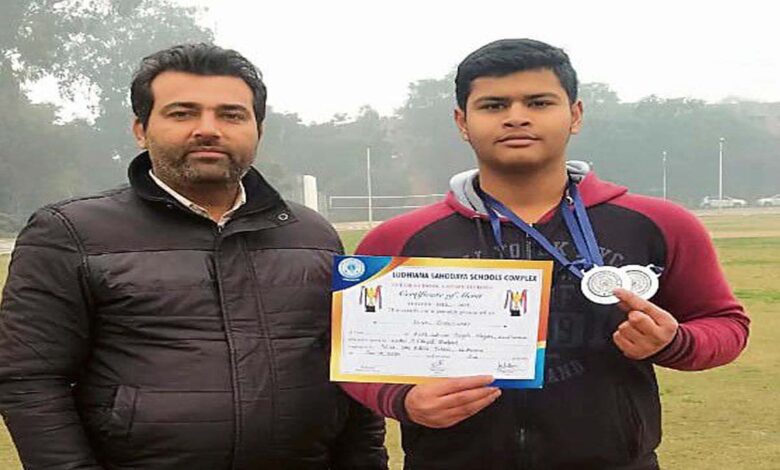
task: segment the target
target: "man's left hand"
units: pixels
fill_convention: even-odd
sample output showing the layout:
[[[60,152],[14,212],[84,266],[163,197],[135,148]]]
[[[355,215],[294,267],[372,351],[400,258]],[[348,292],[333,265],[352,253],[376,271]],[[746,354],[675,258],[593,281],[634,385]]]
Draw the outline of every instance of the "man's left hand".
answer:
[[[615,289],[613,294],[620,299],[618,306],[627,313],[627,320],[621,323],[613,334],[613,341],[626,357],[636,360],[641,360],[651,356],[661,350],[673,340],[678,328],[678,322],[669,312],[625,289]]]

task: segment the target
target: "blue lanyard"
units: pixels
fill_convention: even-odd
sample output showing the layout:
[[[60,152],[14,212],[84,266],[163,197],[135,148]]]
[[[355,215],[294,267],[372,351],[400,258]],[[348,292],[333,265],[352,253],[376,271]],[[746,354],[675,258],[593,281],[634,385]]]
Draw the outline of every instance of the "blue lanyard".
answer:
[[[586,271],[593,266],[593,261],[587,244],[581,230],[579,223],[576,221],[575,216],[567,204],[561,204],[559,208],[573,241],[577,252],[581,257],[580,261],[582,269]]]
[[[502,203],[480,190],[479,193],[488,210],[488,214],[495,239],[499,246],[503,246],[499,214],[504,216],[518,228],[531,237],[549,253],[562,265],[578,278],[583,278],[583,270],[589,269],[595,265],[603,265],[603,259],[599,249],[584,205],[574,183],[569,181],[568,192],[574,203],[574,214],[567,203],[566,198],[562,198],[559,208],[569,231],[571,235],[580,258],[574,261],[569,261],[563,253],[559,250],[538,230],[521,219]]]
[[[571,181],[568,188],[570,197],[573,199],[576,219],[579,226],[579,231],[584,239],[587,250],[587,258],[590,263],[597,266],[603,266],[604,263],[602,255],[595,237],[595,233],[590,222],[588,215],[576,184]],[[572,226],[569,226],[570,233],[575,231]]]

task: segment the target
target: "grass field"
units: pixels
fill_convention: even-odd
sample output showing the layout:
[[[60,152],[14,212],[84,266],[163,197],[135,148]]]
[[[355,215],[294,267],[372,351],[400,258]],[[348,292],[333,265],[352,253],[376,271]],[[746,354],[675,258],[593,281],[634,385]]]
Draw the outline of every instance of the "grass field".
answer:
[[[659,452],[663,468],[687,470],[736,469],[767,470],[780,468],[780,294],[780,213],[748,216],[723,215],[702,218],[713,234],[720,258],[729,280],[737,295],[745,304],[752,318],[752,328],[749,348],[735,363],[715,370],[692,373],[658,369],[664,412],[664,440]],[[14,470],[19,468],[11,443],[4,429],[0,425],[0,470]],[[391,468],[400,469],[402,460],[397,423],[389,423],[388,446],[391,453]],[[343,232],[342,237],[346,246],[350,251],[364,233],[360,232]],[[0,255],[0,284],[5,277],[7,257]]]

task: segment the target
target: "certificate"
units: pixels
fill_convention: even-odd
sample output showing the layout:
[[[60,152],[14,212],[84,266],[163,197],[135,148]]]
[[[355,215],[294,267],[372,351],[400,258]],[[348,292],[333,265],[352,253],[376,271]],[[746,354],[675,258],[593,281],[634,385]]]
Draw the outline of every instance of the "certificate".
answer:
[[[498,386],[512,388],[541,388],[544,380],[544,363],[551,282],[552,261],[495,260],[358,256],[336,256],[334,260],[332,324],[331,381],[397,383],[423,383],[446,377],[477,375],[493,375]]]

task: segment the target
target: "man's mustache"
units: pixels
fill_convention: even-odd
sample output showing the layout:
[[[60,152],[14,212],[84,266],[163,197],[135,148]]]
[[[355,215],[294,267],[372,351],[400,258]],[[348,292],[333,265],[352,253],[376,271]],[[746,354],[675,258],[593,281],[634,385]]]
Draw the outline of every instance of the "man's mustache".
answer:
[[[222,146],[195,144],[197,145],[188,145],[185,149],[183,153],[182,157],[194,152],[212,152],[225,154],[232,162],[233,156],[231,152],[226,148]]]

